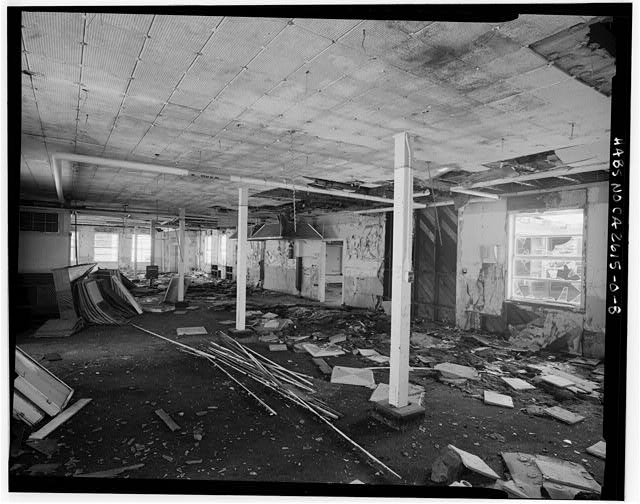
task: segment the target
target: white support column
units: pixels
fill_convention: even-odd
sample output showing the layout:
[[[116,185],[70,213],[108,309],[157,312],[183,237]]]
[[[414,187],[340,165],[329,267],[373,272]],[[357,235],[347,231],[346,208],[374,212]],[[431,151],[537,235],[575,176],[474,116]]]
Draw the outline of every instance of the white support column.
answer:
[[[326,296],[326,242],[321,241],[320,246],[320,257],[318,279],[318,302],[325,302]]]
[[[246,304],[246,292],[247,270],[246,260],[248,251],[247,232],[248,206],[248,191],[246,187],[239,187],[238,215],[237,232],[236,277],[237,294],[236,305],[236,330],[245,330]]]
[[[150,226],[150,265],[155,265],[155,254],[156,244],[155,242],[156,238],[155,221],[151,219]]]
[[[137,226],[134,226],[132,239],[133,247],[133,263],[134,275],[137,275],[138,271],[137,270]]]
[[[408,134],[405,132],[394,135],[395,147],[394,180],[393,260],[392,271],[391,330],[390,374],[389,381],[389,405],[399,408],[408,405],[409,356],[411,304],[412,230],[413,170],[411,166],[411,151]]]
[[[178,287],[178,301],[183,303],[184,299],[184,256],[185,222],[185,212],[184,208],[179,208],[179,232],[178,255],[178,274],[179,278]]]

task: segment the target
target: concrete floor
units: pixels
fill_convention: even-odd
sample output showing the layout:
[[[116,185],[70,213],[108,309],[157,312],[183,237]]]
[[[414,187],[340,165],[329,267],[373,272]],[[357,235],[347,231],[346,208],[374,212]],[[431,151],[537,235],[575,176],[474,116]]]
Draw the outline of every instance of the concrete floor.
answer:
[[[370,419],[369,388],[332,384],[324,379],[307,354],[269,351],[265,343],[253,343],[249,346],[287,367],[315,377],[321,399],[345,414],[335,425],[405,478],[401,482],[368,462],[365,457],[310,415],[251,384],[251,388],[276,410],[279,416],[270,416],[207,361],[179,351],[172,345],[127,326],[94,326],[68,338],[36,339],[26,333],[18,336],[17,344],[39,361],[45,353],[58,352],[63,360],[45,363],[46,367],[75,389],[74,400],[89,397],[94,401],[50,436],[58,441],[61,450],[50,459],[28,450],[10,463],[15,466],[12,474],[19,475],[35,463],[60,463],[53,475],[61,477],[143,463],[142,467],[118,477],[131,478],[289,482],[348,483],[356,479],[372,484],[434,485],[429,479],[431,464],[448,443],[481,456],[500,476],[506,471],[499,453],[505,451],[540,453],[582,463],[602,484],[605,462],[585,453],[586,448],[602,438],[602,406],[585,401],[572,401],[570,409],[587,417],[581,424],[569,426],[552,419],[529,416],[517,408],[509,410],[486,405],[463,391],[428,377],[412,374],[412,381],[426,388],[426,417],[405,432],[391,431]],[[184,315],[144,313],[131,321],[175,340],[176,327],[205,325],[210,334],[231,327],[220,323],[235,318],[233,313],[211,310],[203,306]],[[351,354],[327,359],[330,365],[368,366],[362,358]],[[153,412],[163,407],[182,428],[173,434]],[[212,336],[179,337],[180,341],[196,347],[205,344]],[[375,371],[376,382],[388,382],[388,371]],[[194,431],[204,433],[201,441],[194,440]]]

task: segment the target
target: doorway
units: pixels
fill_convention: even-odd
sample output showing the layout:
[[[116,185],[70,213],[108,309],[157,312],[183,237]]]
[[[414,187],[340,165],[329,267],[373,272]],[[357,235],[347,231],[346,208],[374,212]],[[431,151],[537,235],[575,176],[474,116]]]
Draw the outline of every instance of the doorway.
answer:
[[[324,302],[327,304],[337,306],[341,305],[343,301],[343,283],[344,279],[343,272],[343,243],[341,242],[327,242],[325,246],[325,273]]]

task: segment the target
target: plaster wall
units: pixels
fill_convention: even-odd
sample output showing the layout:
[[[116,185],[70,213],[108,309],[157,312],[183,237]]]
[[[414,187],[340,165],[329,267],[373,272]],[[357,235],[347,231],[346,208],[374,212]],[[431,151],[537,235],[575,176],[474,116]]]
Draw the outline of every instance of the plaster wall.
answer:
[[[314,221],[314,226],[326,237],[332,241],[343,240],[343,261],[342,266],[344,303],[349,306],[369,308],[375,308],[379,303],[383,294],[383,275],[384,253],[385,221],[384,214],[373,215],[345,213],[323,216]]]
[[[59,213],[58,233],[49,233],[33,231],[20,231],[18,247],[18,273],[50,273],[51,269],[69,265],[70,257],[70,216],[69,212]]]
[[[605,183],[583,190],[559,191],[532,197],[513,198],[491,202],[469,204],[460,209],[458,216],[458,231],[456,321],[458,327],[465,329],[487,329],[497,332],[502,332],[513,340],[530,342],[532,348],[545,348],[597,357],[604,356],[606,273],[606,246],[608,193]],[[585,300],[583,309],[512,301],[507,299],[508,235],[508,212],[560,209],[565,208],[585,208]]]
[[[310,240],[297,240],[294,245],[294,258],[289,259],[289,241],[283,240],[265,240],[264,245],[264,266],[265,270],[264,287],[266,289],[292,294],[314,299],[318,299],[318,277],[320,254],[320,241]],[[302,287],[299,293],[296,288],[296,257],[302,257]]]

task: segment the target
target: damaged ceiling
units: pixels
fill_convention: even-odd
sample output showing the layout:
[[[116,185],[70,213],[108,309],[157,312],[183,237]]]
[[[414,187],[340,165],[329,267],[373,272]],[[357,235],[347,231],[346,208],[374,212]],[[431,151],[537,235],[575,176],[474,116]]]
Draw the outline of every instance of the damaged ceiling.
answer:
[[[611,79],[616,70],[608,19],[589,16],[523,15],[506,22],[391,21],[351,19],[276,18],[64,12],[22,12],[22,78],[21,199],[55,202],[56,194],[49,157],[59,151],[198,170],[221,178],[205,182],[177,176],[119,170],[85,164],[73,164],[62,171],[64,197],[78,205],[127,206],[172,212],[183,205],[190,214],[217,215],[236,206],[238,184],[225,179],[232,174],[388,196],[393,176],[393,134],[407,130],[414,138],[415,175],[420,188],[438,187],[429,174],[451,172],[440,179],[441,197],[456,180],[454,175],[497,176],[496,170],[515,172],[546,169],[588,159],[595,164],[608,162]],[[276,211],[292,191],[250,189],[250,206]],[[335,199],[315,195],[309,204],[325,207]],[[350,205],[370,208],[377,205],[350,201]],[[569,148],[573,155],[564,160],[561,153]]]

